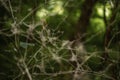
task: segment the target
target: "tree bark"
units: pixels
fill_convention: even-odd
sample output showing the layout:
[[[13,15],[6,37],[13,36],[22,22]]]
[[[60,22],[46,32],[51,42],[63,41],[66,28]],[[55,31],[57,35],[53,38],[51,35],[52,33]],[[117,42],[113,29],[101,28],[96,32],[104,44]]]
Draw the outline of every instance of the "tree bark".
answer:
[[[89,24],[90,18],[93,11],[93,9],[95,5],[98,0],[85,0],[82,6],[81,11],[81,16],[80,16],[77,24],[76,27],[75,39],[81,39],[79,38],[83,39],[85,37],[83,37],[86,32],[87,28]]]

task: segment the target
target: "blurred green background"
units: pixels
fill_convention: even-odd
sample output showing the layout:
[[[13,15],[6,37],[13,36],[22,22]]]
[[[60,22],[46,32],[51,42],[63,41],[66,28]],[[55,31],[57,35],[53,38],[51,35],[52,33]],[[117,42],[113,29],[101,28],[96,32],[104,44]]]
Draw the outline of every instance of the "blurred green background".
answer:
[[[116,80],[120,80],[120,67],[119,69],[120,61],[120,0],[0,0],[0,80],[62,80]],[[75,72],[78,68],[78,73],[76,74]],[[70,61],[72,58],[73,62]],[[82,61],[81,57],[84,59]],[[74,58],[77,59],[78,60],[74,60]],[[77,66],[79,62],[79,67]],[[74,76],[77,75],[77,78]]]

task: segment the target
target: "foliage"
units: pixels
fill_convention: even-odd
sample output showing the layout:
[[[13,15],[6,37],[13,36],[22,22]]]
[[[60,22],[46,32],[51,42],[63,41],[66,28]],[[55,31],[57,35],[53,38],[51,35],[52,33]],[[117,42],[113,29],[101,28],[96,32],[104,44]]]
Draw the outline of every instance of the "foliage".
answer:
[[[17,0],[0,0],[0,57],[0,80],[119,80],[120,78],[119,73],[120,75],[119,63],[120,59],[119,58],[120,48],[119,50],[120,44],[119,40],[120,34],[120,22],[119,24],[120,18],[120,11],[119,13],[120,6],[116,7],[116,13],[114,13],[114,6],[116,6],[116,0],[104,0],[106,1],[98,0],[98,1],[92,10],[94,10],[90,16],[89,23],[87,27],[84,41],[81,41],[81,37],[73,40],[70,39],[76,36],[76,25],[79,21],[82,12],[81,9],[85,1],[86,0]],[[104,43],[104,39],[106,36],[107,28],[112,25],[112,30],[110,30],[110,36],[109,34],[110,39],[106,47]],[[103,56],[105,52],[109,53],[107,59]],[[110,18],[114,16],[114,19]],[[86,26],[82,26],[83,28]]]

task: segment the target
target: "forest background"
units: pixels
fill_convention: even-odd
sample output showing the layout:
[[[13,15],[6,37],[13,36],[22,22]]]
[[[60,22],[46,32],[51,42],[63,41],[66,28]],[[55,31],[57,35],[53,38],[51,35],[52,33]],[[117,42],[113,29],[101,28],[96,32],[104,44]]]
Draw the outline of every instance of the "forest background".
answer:
[[[120,80],[120,67],[119,69],[120,61],[120,0],[0,0],[0,80]]]

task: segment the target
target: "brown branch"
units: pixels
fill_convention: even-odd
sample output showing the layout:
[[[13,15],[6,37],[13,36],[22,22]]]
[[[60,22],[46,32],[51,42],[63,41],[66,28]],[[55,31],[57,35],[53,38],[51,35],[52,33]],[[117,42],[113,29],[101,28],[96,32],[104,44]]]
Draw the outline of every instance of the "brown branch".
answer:
[[[104,52],[103,56],[105,59],[105,61],[107,61],[109,57],[108,54],[108,49],[107,51],[109,43],[112,37],[111,36],[111,32],[114,27],[114,25],[116,22],[116,16],[118,11],[120,7],[119,2],[117,2],[113,5],[115,5],[112,11],[112,15],[109,21],[109,25],[108,23],[106,27],[105,37],[104,44],[104,48],[105,52]]]

